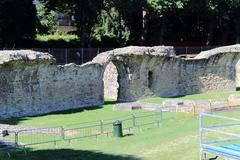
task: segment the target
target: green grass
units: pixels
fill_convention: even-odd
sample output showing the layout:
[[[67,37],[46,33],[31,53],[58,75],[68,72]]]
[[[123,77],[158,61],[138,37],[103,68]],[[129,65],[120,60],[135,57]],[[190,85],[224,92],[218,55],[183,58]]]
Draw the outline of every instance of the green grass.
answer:
[[[36,36],[36,40],[41,42],[56,41],[62,41],[60,40],[67,42],[76,41],[80,38],[76,35],[70,34],[64,34],[54,33],[56,34],[48,35],[38,35]]]
[[[55,159],[62,160],[66,159],[77,160],[110,160],[114,159],[121,160],[150,160],[169,159],[174,160],[187,159],[191,160],[193,159],[197,159],[198,155],[199,146],[198,141],[198,120],[194,118],[187,118],[189,119],[177,120],[168,120],[163,123],[160,128],[149,129],[142,132],[137,131],[133,133],[133,135],[118,139],[119,138],[105,137],[101,137],[96,140],[95,138],[76,141],[72,141],[71,145],[59,142],[58,147],[54,149],[54,144],[40,145],[30,149],[28,156],[18,155],[14,159],[18,160],[23,159],[30,160],[50,160]]]
[[[115,138],[104,136],[99,137],[98,139],[92,138],[88,138],[71,142],[71,145],[65,142],[57,142],[57,148],[54,147],[54,144],[47,144],[36,146],[32,146],[32,148],[28,148],[29,152],[27,156],[22,155],[22,152],[19,152],[11,159],[16,160],[82,160],[157,160],[194,160],[199,158],[199,130],[198,119],[188,115],[181,119],[168,119],[166,116],[174,117],[175,113],[164,113],[163,115],[165,119],[161,124],[159,129],[155,127],[151,129],[145,128],[144,132],[138,131],[133,132],[133,135],[126,136],[123,138]],[[7,123],[21,125],[25,126],[46,127],[60,126],[75,123],[79,123],[88,121],[92,121],[109,118],[115,118],[130,115],[128,114],[142,112],[141,110],[131,111],[113,111],[111,106],[115,103],[108,100],[105,105],[89,109],[82,109],[56,113],[41,116],[21,118],[7,121],[2,121],[2,123]],[[225,92],[223,93],[210,93],[194,95],[189,95],[181,98],[188,99],[213,99],[226,98],[234,92]],[[164,98],[149,98],[142,101],[156,103],[160,103]],[[0,158],[2,160],[8,159],[7,158]]]

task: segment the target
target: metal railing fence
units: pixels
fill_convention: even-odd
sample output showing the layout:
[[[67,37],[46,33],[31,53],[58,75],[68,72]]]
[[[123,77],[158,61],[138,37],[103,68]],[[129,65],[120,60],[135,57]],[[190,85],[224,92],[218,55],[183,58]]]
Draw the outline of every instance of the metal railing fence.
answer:
[[[115,48],[29,48],[32,50],[36,51],[47,52],[51,54],[56,59],[56,63],[59,64],[66,64],[70,63],[83,64],[90,61],[100,53],[114,49]],[[174,48],[177,56],[178,55],[197,54],[201,52],[202,51],[204,51],[212,49],[217,47],[219,46],[185,46],[181,47],[177,46],[175,47]],[[3,48],[2,50],[13,50],[11,47],[11,49],[7,48]],[[14,50],[21,49],[22,48],[14,48]]]
[[[238,144],[240,144],[240,133],[239,135],[240,127],[240,121],[239,117],[235,117],[230,113],[232,112],[218,111],[220,112],[206,113],[201,113],[200,116],[200,160],[204,159],[207,153],[218,155],[217,151],[218,151],[219,147],[224,148],[225,145]],[[239,110],[233,110],[236,112],[237,111],[239,115]],[[215,153],[210,150],[216,150],[216,153]],[[231,116],[227,116],[228,113]]]
[[[32,50],[37,51],[43,52],[47,52],[51,54],[56,59],[56,63],[59,64],[66,64],[70,63],[83,64],[90,61],[100,53],[114,49],[115,48],[32,48]]]
[[[220,46],[177,46],[175,47],[174,47],[176,54],[176,55],[189,54],[197,54],[203,51],[209,50],[212,49],[219,47]]]
[[[125,117],[121,117],[112,119],[106,119],[98,121],[87,122],[75,124],[72,124],[64,126],[52,128],[45,128],[27,129],[15,131],[8,132],[8,134],[4,135],[0,134],[0,150],[8,147],[20,147],[24,148],[28,146],[43,144],[49,143],[53,143],[55,144],[60,141],[64,141],[71,142],[72,140],[85,138],[90,137],[97,137],[100,135],[105,135],[109,136],[113,131],[113,122],[116,120],[120,120],[122,123],[123,132],[126,133],[132,132],[134,128],[140,129],[144,129],[145,126],[152,127],[159,127],[162,120],[162,111],[161,110],[153,112],[148,111],[130,115]]]

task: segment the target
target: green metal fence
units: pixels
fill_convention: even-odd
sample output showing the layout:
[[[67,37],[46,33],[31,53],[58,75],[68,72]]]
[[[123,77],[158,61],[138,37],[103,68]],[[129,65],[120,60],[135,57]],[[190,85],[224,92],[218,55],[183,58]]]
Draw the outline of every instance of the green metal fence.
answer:
[[[137,130],[142,130],[147,127],[150,128],[159,127],[162,120],[162,110],[152,112],[143,112],[134,114],[130,114],[129,116],[115,118],[113,119],[107,119],[96,121],[87,122],[75,124],[71,124],[64,126],[52,128],[43,128],[29,129],[17,131],[12,131],[10,135],[4,136],[1,135],[0,140],[2,144],[7,146],[7,142],[12,142],[11,145],[13,147],[25,147],[47,143],[56,143],[60,141],[66,141],[70,142],[73,140],[85,138],[90,137],[97,137],[103,135],[112,136],[113,130],[113,122],[117,120],[122,121],[123,134],[126,134],[134,132]]]

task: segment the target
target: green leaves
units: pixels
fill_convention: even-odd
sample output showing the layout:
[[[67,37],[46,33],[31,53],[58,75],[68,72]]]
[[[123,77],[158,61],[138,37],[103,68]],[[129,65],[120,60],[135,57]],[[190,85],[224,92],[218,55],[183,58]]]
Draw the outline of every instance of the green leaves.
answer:
[[[56,12],[52,10],[48,12],[47,11],[47,10],[43,4],[41,3],[39,3],[36,8],[37,8],[37,18],[38,16],[37,32],[40,34],[52,34],[57,31],[57,21],[55,19],[56,14],[57,14]]]
[[[150,8],[154,10],[153,11],[159,14],[160,14],[167,11],[175,9],[183,8],[184,3],[182,2],[184,1],[178,0],[147,0],[147,2]]]

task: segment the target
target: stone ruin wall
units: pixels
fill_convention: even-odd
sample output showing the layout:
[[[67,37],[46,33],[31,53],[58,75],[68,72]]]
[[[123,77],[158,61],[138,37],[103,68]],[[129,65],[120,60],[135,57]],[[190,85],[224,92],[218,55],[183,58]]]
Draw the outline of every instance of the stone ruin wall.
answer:
[[[101,78],[102,69],[99,64],[95,64],[91,63],[80,66],[74,64],[70,64],[62,66],[54,65],[54,59],[48,54],[38,53],[30,51],[11,51],[7,52],[2,51],[0,54],[1,59],[6,59],[1,63],[0,61],[0,106],[1,110],[0,114],[0,118],[4,118],[28,116],[76,108],[86,107],[99,105],[103,103],[103,82]]]
[[[121,54],[115,53],[113,62],[118,69],[119,79],[118,101],[134,101],[142,98],[155,96],[166,97],[170,97],[196,93],[226,91],[235,91],[239,81],[238,71],[235,69],[239,68],[238,64],[240,57],[240,45],[235,46],[224,47],[202,53],[194,59],[183,59],[171,56],[159,56],[148,54]],[[150,71],[152,75],[148,75]]]
[[[204,92],[227,91],[234,91],[240,80],[239,72],[240,64],[240,45],[223,48],[202,53],[194,59],[182,59],[175,56],[173,47],[130,47],[118,49],[100,54],[91,62],[81,66],[73,64],[63,65],[56,65],[52,56],[48,54],[44,53],[29,51],[0,51],[0,118],[5,118],[29,116],[70,109],[93,106],[103,104],[103,97],[116,98],[120,101],[134,101],[142,98],[155,96],[168,97]],[[114,64],[116,68],[111,68]],[[105,92],[104,89],[104,82],[105,84]]]
[[[132,60],[126,67],[129,72],[126,76],[124,72],[119,73],[121,78],[120,83],[119,95],[118,99],[121,101],[134,101],[141,98],[154,96],[167,97],[179,96],[182,95],[206,92],[229,91],[235,91],[236,87],[235,78],[236,78],[235,74],[236,57],[231,54],[227,55],[213,57],[209,59],[203,60],[187,60],[172,58],[141,57],[123,57],[124,61]],[[149,72],[151,72],[152,79],[150,85],[149,78]]]

